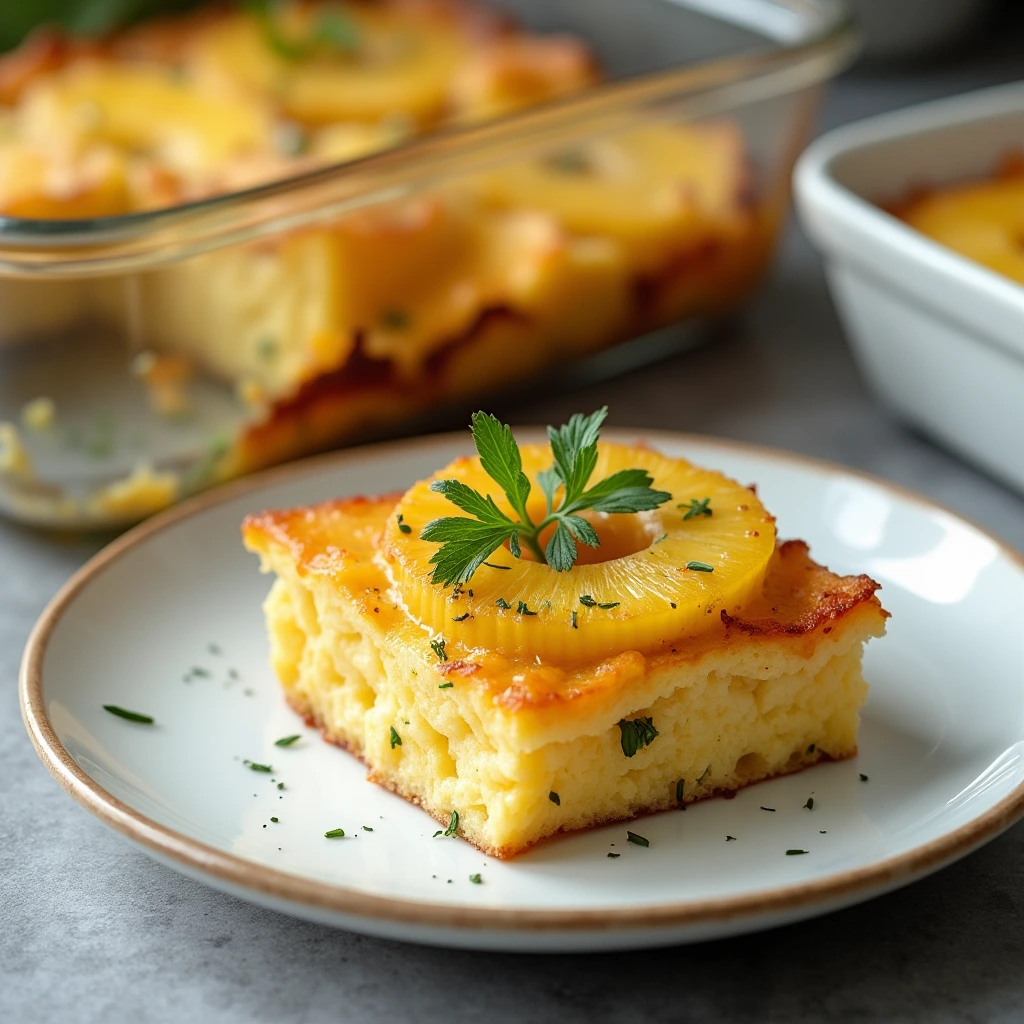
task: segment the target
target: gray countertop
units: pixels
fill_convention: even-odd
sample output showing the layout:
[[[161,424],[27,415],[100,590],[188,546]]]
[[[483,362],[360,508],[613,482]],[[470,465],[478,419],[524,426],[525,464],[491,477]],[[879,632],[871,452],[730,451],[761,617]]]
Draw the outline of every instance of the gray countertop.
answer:
[[[370,939],[291,919],[220,894],[152,862],[66,798],[38,761],[20,723],[15,683],[20,652],[33,621],[60,585],[99,545],[98,541],[50,537],[0,522],[0,968],[0,1018],[7,1020],[199,1021],[490,1020],[803,1021],[1020,1021],[1024,1016],[1024,824],[939,875],[865,905],[779,931],[705,945],[619,955],[536,957],[451,952]],[[705,432],[788,448],[864,469],[934,497],[1024,549],[1024,501],[896,423],[866,395],[842,341],[818,264],[804,238],[792,229],[768,289],[716,344],[564,397],[546,396],[506,411],[522,422],[555,422],[574,410],[609,403],[614,423]],[[1019,26],[977,55],[911,75],[863,71],[836,84],[824,118],[828,124],[1018,76],[1024,65]]]

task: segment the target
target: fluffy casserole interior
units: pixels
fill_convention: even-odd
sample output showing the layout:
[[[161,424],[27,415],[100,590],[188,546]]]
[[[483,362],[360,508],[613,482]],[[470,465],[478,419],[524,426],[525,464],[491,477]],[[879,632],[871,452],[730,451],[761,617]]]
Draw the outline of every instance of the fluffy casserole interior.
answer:
[[[860,670],[863,643],[884,632],[885,616],[868,577],[838,577],[812,562],[802,542],[783,543],[773,557],[760,601],[706,633],[643,653],[630,651],[589,663],[569,665],[519,661],[485,650],[456,651],[444,662],[430,646],[428,634],[405,615],[372,556],[377,535],[396,502],[390,498],[341,502],[251,518],[245,526],[246,542],[277,577],[265,605],[274,665],[293,708],[320,727],[325,737],[361,757],[369,765],[371,779],[418,803],[442,822],[458,810],[461,835],[494,856],[508,857],[549,835],[675,806],[830,758],[845,758],[855,754],[859,711],[868,693]],[[620,723],[648,717],[658,735],[628,756]]]

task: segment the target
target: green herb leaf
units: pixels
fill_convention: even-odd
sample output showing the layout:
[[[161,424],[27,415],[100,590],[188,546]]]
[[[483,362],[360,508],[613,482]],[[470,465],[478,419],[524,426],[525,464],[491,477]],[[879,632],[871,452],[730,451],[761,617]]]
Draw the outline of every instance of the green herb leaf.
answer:
[[[389,740],[391,749],[402,745],[402,740],[395,728],[391,725]]]
[[[454,683],[450,681],[442,683],[437,688],[442,689],[453,688]]]
[[[714,572],[714,567],[706,563],[693,560],[686,563],[686,569],[701,572]]]
[[[461,615],[452,618],[452,622],[460,622],[464,621],[469,618],[471,613],[466,612]]]
[[[805,754],[809,755],[814,753],[816,749],[816,745],[813,743],[808,746]]]
[[[360,827],[365,831],[373,833],[372,832],[375,830],[371,827],[367,826],[364,825]]]
[[[861,782],[865,782],[865,783],[869,781],[869,777],[865,774],[861,773],[859,776]]]
[[[270,821],[273,823],[279,823],[279,818],[275,816],[271,816]]]
[[[761,810],[769,812],[776,812],[776,808],[767,807],[762,805],[760,808]]]
[[[627,841],[635,845],[645,847],[649,847],[650,843],[648,839],[636,833],[627,830]]]
[[[654,725],[651,717],[628,720],[622,719],[617,723],[620,730],[620,737],[621,749],[627,758],[633,757],[637,751],[650,744],[659,734]]]
[[[456,810],[452,810],[449,823],[445,830],[443,831],[443,835],[447,837],[458,836],[459,816],[459,812]]]
[[[560,798],[558,792],[551,791],[549,794],[549,800],[557,806],[560,806]]]
[[[571,616],[571,627],[574,629],[578,629],[578,614],[576,611],[572,611]]]
[[[528,607],[527,603],[523,601],[519,601],[517,607],[517,614],[525,616],[535,616],[539,613],[536,611],[531,611]]]
[[[249,760],[246,760],[242,763],[252,771],[264,773],[271,773],[273,770],[271,765],[254,762]]]
[[[713,514],[712,510],[709,506],[710,500],[710,496],[703,499],[691,499],[688,504],[680,504],[676,507],[687,510],[683,517],[683,521],[687,521],[694,518],[702,516],[710,516]]]
[[[445,650],[446,642],[444,638],[440,638],[430,641],[430,646],[440,662],[445,662],[449,660]]]
[[[789,856],[802,855],[807,854],[811,851],[800,849],[786,849],[786,855]]]
[[[345,838],[345,832],[343,828],[335,828],[324,833],[324,837],[329,839],[340,838]]]
[[[608,852],[606,855],[607,857],[612,859],[617,858],[621,856],[619,853],[612,852]]]
[[[731,841],[737,841],[735,836],[728,835],[724,838],[726,842]]]
[[[804,806],[804,808],[809,810],[813,810],[814,805],[814,801],[813,797],[808,797],[808,798]]]
[[[509,427],[487,413],[479,412],[472,417],[472,434],[484,471],[500,486],[518,519],[509,518],[492,499],[453,479],[434,481],[430,486],[474,518],[446,517],[428,523],[419,536],[442,547],[429,559],[434,568],[432,582],[445,585],[468,581],[481,565],[504,570],[512,567],[487,562],[489,555],[507,542],[514,558],[522,557],[522,546],[528,547],[535,558],[562,572],[572,568],[578,558],[578,542],[597,548],[601,542],[593,525],[578,513],[586,509],[623,514],[651,510],[671,499],[670,493],[652,490],[652,477],[643,469],[622,470],[585,490],[596,465],[598,435],[608,410],[604,408],[588,416],[576,414],[563,427],[547,429],[554,459],[553,467],[538,474],[537,480],[547,500],[546,516],[536,524],[526,508],[532,485],[523,470],[521,453]],[[551,525],[556,528],[542,551],[539,537]],[[559,489],[563,491],[560,505],[554,507]]]
[[[115,705],[103,705],[104,710],[111,714],[126,720],[142,724],[154,724],[154,718],[150,716],[125,709]]]
[[[482,878],[480,873],[476,873],[469,876],[469,881],[474,884],[478,885],[482,884]]]
[[[591,595],[585,594],[578,598],[581,604],[587,607],[597,607],[597,602]]]
[[[274,745],[280,747],[286,747],[290,746],[296,742],[302,737],[299,733],[277,739]]]
[[[679,779],[676,784],[675,795],[677,803],[683,803],[685,779]]]
[[[412,528],[408,524],[404,523],[404,514],[397,514],[397,526],[400,532],[404,534],[409,534],[412,532]]]
[[[510,610],[512,606],[503,598],[499,597],[495,603],[498,608],[502,610]]]

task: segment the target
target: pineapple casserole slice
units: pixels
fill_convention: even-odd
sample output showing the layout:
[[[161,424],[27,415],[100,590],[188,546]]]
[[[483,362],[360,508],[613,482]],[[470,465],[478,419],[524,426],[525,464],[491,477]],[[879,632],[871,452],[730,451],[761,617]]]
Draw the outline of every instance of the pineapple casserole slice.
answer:
[[[243,527],[245,543],[277,577],[265,605],[273,663],[290,705],[334,742],[366,761],[370,779],[406,797],[492,856],[511,857],[548,835],[671,808],[856,751],[859,712],[868,692],[860,670],[863,644],[885,632],[885,613],[867,576],[839,577],[813,562],[801,540],[776,545],[774,521],[753,492],[717,473],[642,447],[597,443],[604,410],[549,432],[551,444],[517,446],[508,428],[482,413],[473,418],[478,457],[459,459],[402,495],[348,499],[248,517]]]

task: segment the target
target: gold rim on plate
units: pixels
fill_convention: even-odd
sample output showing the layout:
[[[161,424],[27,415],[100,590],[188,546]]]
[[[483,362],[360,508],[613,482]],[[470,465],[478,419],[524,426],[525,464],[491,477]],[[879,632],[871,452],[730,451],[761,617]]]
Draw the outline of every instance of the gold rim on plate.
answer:
[[[144,816],[113,796],[82,770],[58,738],[46,710],[43,689],[43,665],[49,640],[73,600],[110,565],[155,535],[196,514],[252,492],[339,464],[359,455],[438,445],[466,438],[461,432],[371,445],[315,457],[229,483],[191,499],[133,528],[99,552],[73,575],[46,607],[29,636],[21,666],[19,692],[24,722],[39,757],[66,792],[109,826],[188,873],[207,875],[231,886],[312,909],[359,918],[446,929],[521,932],[539,931],[592,932],[614,930],[661,929],[721,923],[739,917],[757,917],[816,904],[841,904],[891,889],[961,858],[1010,826],[1024,814],[1024,782],[978,818],[949,833],[899,855],[813,881],[745,895],[651,906],[584,910],[505,909],[458,906],[370,895],[342,886],[319,882],[257,864],[187,837]],[[986,530],[942,505],[883,479],[830,462],[757,445],[675,432],[619,429],[605,432],[609,438],[707,446],[863,480],[933,512],[940,511],[984,535],[1024,573],[1024,556]],[[516,434],[526,434],[537,428],[522,428]]]

